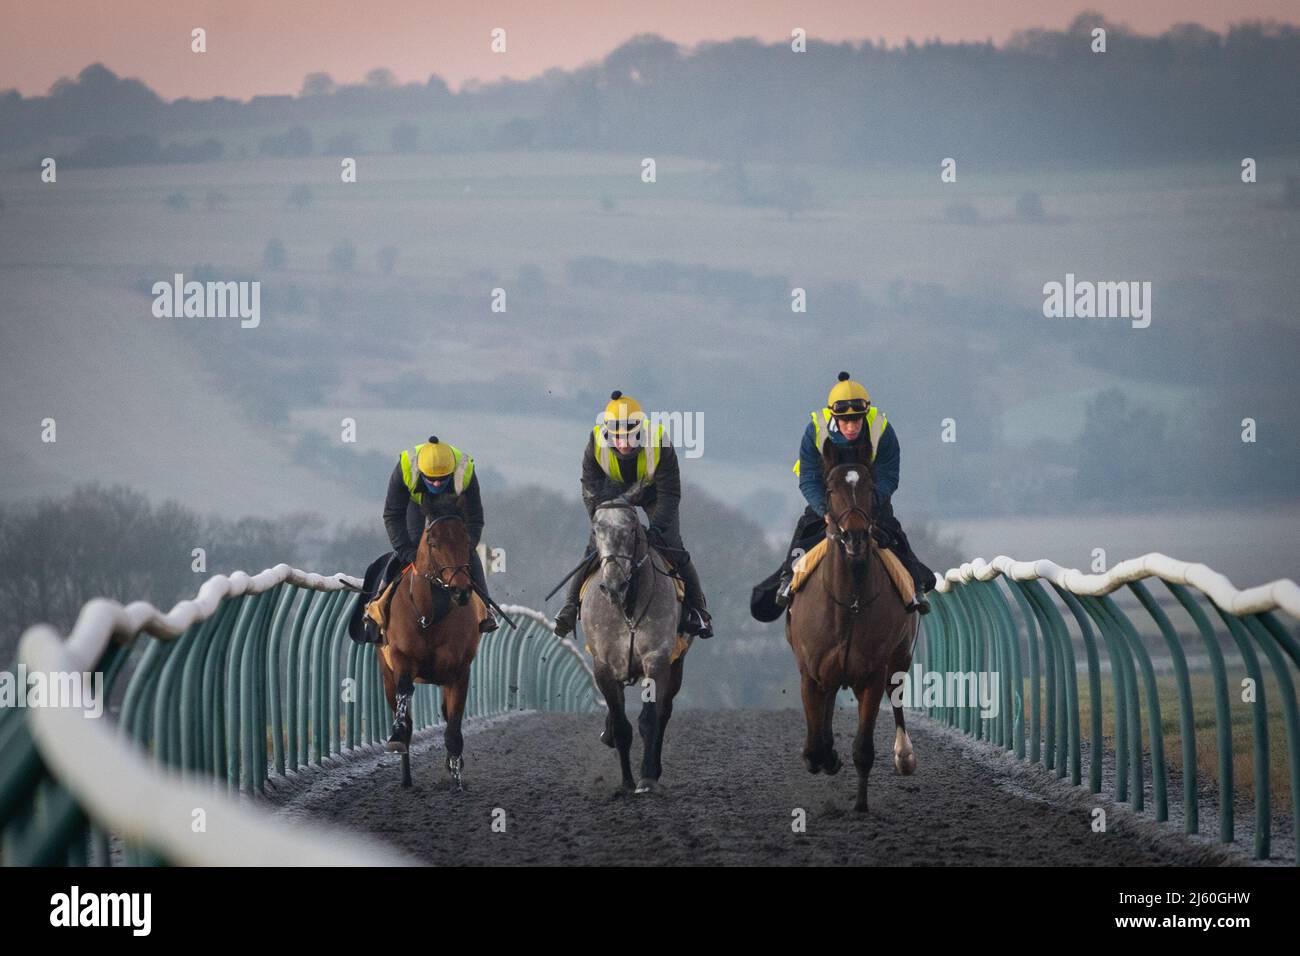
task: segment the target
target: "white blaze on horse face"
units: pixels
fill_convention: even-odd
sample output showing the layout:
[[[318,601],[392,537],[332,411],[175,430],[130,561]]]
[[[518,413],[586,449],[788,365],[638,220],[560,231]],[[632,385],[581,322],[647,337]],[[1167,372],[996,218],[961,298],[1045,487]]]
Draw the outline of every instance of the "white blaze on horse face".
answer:
[[[860,479],[860,473],[856,470],[849,470],[845,476],[845,482],[852,487],[856,486]]]

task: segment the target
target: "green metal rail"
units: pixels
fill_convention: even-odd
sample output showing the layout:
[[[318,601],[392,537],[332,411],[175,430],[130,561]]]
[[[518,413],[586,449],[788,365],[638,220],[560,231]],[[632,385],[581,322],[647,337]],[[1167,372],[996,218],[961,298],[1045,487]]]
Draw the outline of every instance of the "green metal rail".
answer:
[[[1169,820],[1166,736],[1177,737],[1185,832],[1200,833],[1197,721],[1213,716],[1220,842],[1234,843],[1234,804],[1244,799],[1234,787],[1232,695],[1249,708],[1254,801],[1254,857],[1269,859],[1272,822],[1270,799],[1270,735],[1285,734],[1293,832],[1300,846],[1300,721],[1294,683],[1300,664],[1300,645],[1274,613],[1275,609],[1300,618],[1300,588],[1288,579],[1242,592],[1208,567],[1153,554],[1119,564],[1107,575],[1088,575],[1044,561],[974,560],[940,577],[913,668],[941,675],[997,672],[999,692],[997,716],[983,717],[976,702],[943,700],[922,709],[932,718],[1005,749],[1073,783],[1102,793],[1104,752],[1112,754],[1114,799],[1142,812],[1149,792],[1156,821]],[[1198,654],[1214,693],[1193,693],[1188,653]],[[1176,698],[1177,718],[1164,714],[1153,650],[1169,670],[1164,701]],[[1139,627],[1111,595],[1122,587],[1134,596]],[[1169,595],[1163,605],[1145,582],[1153,577]],[[1218,617],[1230,643],[1223,644],[1207,610]],[[1103,736],[1107,705],[1113,733]],[[1103,702],[1104,681],[1111,685],[1110,700]],[[1102,674],[1103,647],[1110,675]],[[1254,701],[1244,691],[1249,679]]]
[[[167,615],[142,602],[125,607],[101,599],[87,604],[67,642],[56,641],[49,628],[32,628],[20,643],[19,660],[34,672],[42,654],[64,671],[103,673],[105,698],[119,702],[112,734],[161,773],[160,781],[200,782],[229,794],[260,795],[269,779],[328,764],[342,756],[382,746],[392,722],[373,645],[356,645],[347,636],[347,619],[358,598],[356,580],[342,575],[326,578],[280,565],[253,577],[241,573],[209,579],[195,600],[180,603]],[[0,860],[6,865],[109,864],[108,835],[118,821],[95,819],[67,786],[52,766],[67,756],[50,750],[92,746],[65,714],[11,708],[0,711]],[[520,628],[504,627],[483,639],[472,669],[466,716],[485,717],[521,710],[592,711],[598,708],[590,667],[573,641],[557,639],[544,615],[527,608],[506,607]],[[412,708],[416,732],[441,723],[439,693],[436,687],[417,685]],[[127,863],[160,863],[163,858],[138,843],[127,843]]]

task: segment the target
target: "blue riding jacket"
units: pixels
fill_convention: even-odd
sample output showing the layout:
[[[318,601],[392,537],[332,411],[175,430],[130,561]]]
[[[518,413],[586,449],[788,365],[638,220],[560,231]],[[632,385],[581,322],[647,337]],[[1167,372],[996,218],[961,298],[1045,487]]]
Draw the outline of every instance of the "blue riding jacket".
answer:
[[[822,516],[826,513],[826,488],[820,449],[816,447],[816,430],[811,421],[805,429],[800,449],[800,472],[799,487],[809,506],[817,515]],[[874,490],[877,503],[888,500],[898,487],[901,451],[893,426],[890,422],[881,433],[874,462],[875,486]],[[865,427],[855,442],[842,444],[847,447],[869,441]]]

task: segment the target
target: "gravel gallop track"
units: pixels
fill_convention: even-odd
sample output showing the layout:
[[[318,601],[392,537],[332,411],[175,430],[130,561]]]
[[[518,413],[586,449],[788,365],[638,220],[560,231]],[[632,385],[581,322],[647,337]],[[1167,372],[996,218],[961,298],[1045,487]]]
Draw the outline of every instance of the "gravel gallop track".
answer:
[[[274,798],[282,815],[358,829],[431,864],[608,864],[1200,865],[1239,861],[1207,840],[1186,838],[1175,828],[1138,819],[1124,810],[918,718],[908,724],[920,764],[915,777],[896,776],[892,763],[893,721],[883,712],[877,726],[877,765],[872,777],[871,812],[864,816],[853,812],[856,778],[850,756],[854,712],[836,712],[836,740],[845,768],[835,777],[807,774],[801,760],[803,713],[790,711],[680,711],[672,718],[665,746],[663,788],[655,795],[617,793],[617,756],[598,742],[599,715],[526,713],[476,726],[466,735],[466,792],[451,793],[442,761],[440,732],[418,739],[412,755],[413,789],[402,791],[396,757],[372,754],[304,780]],[[1091,807],[1107,808],[1107,833],[1093,833],[1090,825]],[[806,833],[791,831],[796,807],[806,811]],[[506,832],[493,832],[494,809],[505,810]]]

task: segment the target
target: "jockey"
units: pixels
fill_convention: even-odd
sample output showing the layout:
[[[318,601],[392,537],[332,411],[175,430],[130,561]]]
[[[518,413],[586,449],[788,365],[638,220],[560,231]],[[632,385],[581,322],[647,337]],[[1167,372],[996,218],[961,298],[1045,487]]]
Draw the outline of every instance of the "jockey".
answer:
[[[395,555],[383,580],[389,581],[415,560],[426,517],[433,518],[449,514],[460,514],[464,519],[471,543],[470,560],[471,579],[484,599],[485,617],[479,622],[480,633],[495,631],[499,625],[491,611],[486,608],[487,590],[484,569],[476,549],[485,523],[478,480],[473,459],[457,448],[432,436],[427,441],[402,452],[389,480],[383,516],[384,524]]]
[[[830,390],[825,408],[811,413],[812,420],[805,429],[798,458],[793,469],[808,505],[799,521],[782,569],[776,600],[782,607],[789,604],[792,575],[791,566],[795,557],[822,539],[826,532],[826,490],[822,455],[825,448],[833,449],[836,464],[860,460],[857,456],[868,442],[875,476],[874,527],[888,539],[886,545],[898,556],[914,579],[917,594],[906,610],[927,614],[930,608],[924,593],[934,588],[934,574],[917,559],[892,509],[891,498],[899,484],[900,448],[895,432],[884,413],[872,404],[865,387],[841,371],[835,386]]]
[[[678,511],[681,493],[681,481],[677,456],[671,444],[663,444],[665,430],[660,425],[652,435],[641,406],[633,399],[615,390],[585,448],[582,469],[582,497],[591,518],[598,506],[628,491],[639,480],[647,487],[639,502],[650,520],[649,540],[672,564],[685,586],[681,631],[704,638],[712,637],[712,629],[697,571],[681,540]],[[579,571],[570,581],[565,603],[555,620],[556,633],[562,637],[574,629],[578,614],[581,588],[587,574]],[[587,554],[595,548],[594,531],[587,544]]]

